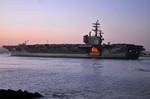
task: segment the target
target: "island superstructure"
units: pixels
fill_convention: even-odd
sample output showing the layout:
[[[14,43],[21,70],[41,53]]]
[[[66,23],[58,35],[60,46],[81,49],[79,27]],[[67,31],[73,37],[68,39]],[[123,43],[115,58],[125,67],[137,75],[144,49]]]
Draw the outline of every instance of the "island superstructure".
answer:
[[[75,58],[99,58],[118,59],[138,59],[139,56],[142,50],[144,50],[143,46],[139,45],[131,44],[102,44],[102,43],[104,39],[102,30],[100,30],[100,24],[98,20],[97,19],[96,23],[93,23],[93,27],[92,31],[90,31],[88,35],[83,36],[83,42],[86,44],[43,44],[27,45],[25,41],[24,43],[18,45],[10,46],[2,46],[5,48],[9,50],[12,56],[20,56],[37,57],[56,57]]]

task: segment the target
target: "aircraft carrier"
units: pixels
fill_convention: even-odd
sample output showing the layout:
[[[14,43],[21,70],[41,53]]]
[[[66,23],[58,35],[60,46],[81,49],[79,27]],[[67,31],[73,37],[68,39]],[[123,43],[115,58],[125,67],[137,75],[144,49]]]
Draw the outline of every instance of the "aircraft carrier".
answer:
[[[22,43],[22,44],[11,46],[7,45],[3,46],[4,48],[8,49],[12,56],[19,56],[38,57],[56,57],[73,58],[99,58],[104,59],[102,58],[109,59],[138,59],[142,50],[144,50],[143,46],[139,45],[131,44],[109,44],[111,43],[106,44],[102,44],[102,43],[104,39],[103,37],[103,33],[100,29],[100,24],[98,20],[97,21],[96,23],[93,23],[93,28],[89,33],[88,35],[83,36],[83,40],[84,44],[42,44],[28,45],[26,44],[27,42]]]

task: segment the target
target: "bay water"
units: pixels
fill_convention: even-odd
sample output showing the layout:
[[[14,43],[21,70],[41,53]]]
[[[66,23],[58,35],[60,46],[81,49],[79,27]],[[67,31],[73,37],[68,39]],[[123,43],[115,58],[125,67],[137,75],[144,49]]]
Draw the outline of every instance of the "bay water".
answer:
[[[150,99],[150,57],[141,57],[137,60],[129,60],[97,59],[63,58],[53,58],[31,57],[13,57],[8,54],[2,54],[0,57],[0,89],[5,89],[20,90],[18,89],[26,90],[30,92],[38,92],[45,96],[38,99]]]

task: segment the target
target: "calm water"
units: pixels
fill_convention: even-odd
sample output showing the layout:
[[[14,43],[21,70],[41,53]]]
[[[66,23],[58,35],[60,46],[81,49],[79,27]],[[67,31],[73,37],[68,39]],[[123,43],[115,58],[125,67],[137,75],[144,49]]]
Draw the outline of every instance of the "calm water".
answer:
[[[9,57],[9,55],[0,55],[0,89],[11,89],[16,90],[20,89],[27,90],[33,92],[38,91],[46,97],[39,99],[150,99],[150,58],[141,58],[138,60],[123,60],[91,59],[83,59],[61,58],[50,58],[28,57]]]

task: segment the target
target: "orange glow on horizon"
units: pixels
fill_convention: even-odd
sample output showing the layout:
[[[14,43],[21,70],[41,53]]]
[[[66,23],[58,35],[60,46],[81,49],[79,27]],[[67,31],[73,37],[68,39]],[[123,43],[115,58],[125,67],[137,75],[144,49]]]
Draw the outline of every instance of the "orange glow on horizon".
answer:
[[[49,44],[58,43],[68,43],[66,42],[73,43],[77,43],[81,40],[79,39],[83,40],[82,39],[80,36],[80,35],[75,34],[74,32],[70,34],[69,31],[68,31],[64,29],[50,28],[51,29],[44,27],[31,26],[23,27],[24,26],[17,27],[9,26],[7,27],[4,26],[0,27],[0,45],[14,45],[19,44],[27,40],[29,40],[29,43],[27,44],[47,43],[47,40]],[[68,35],[71,37],[68,38]],[[76,30],[75,32],[77,32]],[[71,36],[69,35],[73,35]]]

